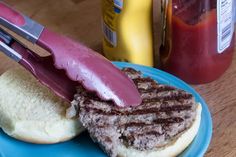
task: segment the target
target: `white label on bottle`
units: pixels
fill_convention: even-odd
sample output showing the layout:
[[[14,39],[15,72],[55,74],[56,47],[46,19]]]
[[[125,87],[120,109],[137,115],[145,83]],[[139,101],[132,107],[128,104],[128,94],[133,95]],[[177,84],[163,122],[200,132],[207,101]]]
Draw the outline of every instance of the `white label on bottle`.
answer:
[[[233,11],[233,0],[217,0],[217,27],[218,33],[217,31],[218,45],[218,53],[221,53],[230,46],[234,30],[234,26]]]
[[[102,27],[103,29],[103,33],[106,39],[109,43],[115,47],[117,46],[117,35],[115,31],[114,31],[103,21]]]
[[[123,7],[123,0],[114,0],[114,4],[117,8],[122,9]]]

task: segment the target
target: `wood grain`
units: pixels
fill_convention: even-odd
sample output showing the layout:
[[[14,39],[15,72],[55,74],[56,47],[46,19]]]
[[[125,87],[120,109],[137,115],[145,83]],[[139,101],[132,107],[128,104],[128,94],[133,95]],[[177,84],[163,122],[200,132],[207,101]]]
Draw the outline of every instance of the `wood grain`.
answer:
[[[203,85],[195,85],[194,87],[201,95],[207,103],[211,112],[213,120],[213,138],[207,153],[206,154],[207,157],[236,157],[236,52],[234,55],[233,61],[230,67],[222,77],[215,81],[211,83]]]
[[[101,41],[102,37],[101,28],[101,19],[100,0],[45,0],[6,0],[4,1],[18,10],[53,30],[66,35],[79,41],[101,53]],[[193,86],[201,95],[206,101],[209,106],[213,119],[213,125],[214,129],[213,134],[213,138],[209,148],[205,156],[208,157],[236,157],[236,52],[233,61],[230,67],[222,77],[212,83],[201,85],[197,85]],[[0,54],[0,74],[12,67],[18,66],[18,65],[6,57],[2,54]]]

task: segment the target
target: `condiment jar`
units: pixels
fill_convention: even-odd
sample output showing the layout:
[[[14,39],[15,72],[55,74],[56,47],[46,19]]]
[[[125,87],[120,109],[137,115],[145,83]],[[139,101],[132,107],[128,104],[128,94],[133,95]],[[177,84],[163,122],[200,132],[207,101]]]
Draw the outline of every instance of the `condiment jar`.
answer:
[[[168,0],[167,3],[167,10],[164,45],[161,51],[161,56],[162,68],[167,71],[181,78],[189,83],[195,84],[206,83],[210,82],[220,77],[226,70],[229,66],[232,60],[235,42],[234,23],[234,13],[235,5],[233,0]]]

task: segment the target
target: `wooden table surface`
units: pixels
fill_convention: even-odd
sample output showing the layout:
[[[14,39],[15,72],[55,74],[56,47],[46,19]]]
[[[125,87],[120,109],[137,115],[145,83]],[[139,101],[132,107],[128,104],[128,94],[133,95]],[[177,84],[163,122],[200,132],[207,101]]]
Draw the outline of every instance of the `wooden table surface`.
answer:
[[[101,26],[101,15],[100,0],[44,0],[5,0],[5,2],[44,25],[53,30],[64,34],[87,45],[96,51],[101,52],[101,41],[102,37]],[[211,112],[213,119],[213,138],[209,148],[205,156],[208,157],[236,157],[236,52],[231,66],[221,78],[211,83],[202,85],[197,85],[193,86],[201,95],[207,103]],[[0,74],[8,69],[18,65],[6,57],[2,54],[0,54]]]

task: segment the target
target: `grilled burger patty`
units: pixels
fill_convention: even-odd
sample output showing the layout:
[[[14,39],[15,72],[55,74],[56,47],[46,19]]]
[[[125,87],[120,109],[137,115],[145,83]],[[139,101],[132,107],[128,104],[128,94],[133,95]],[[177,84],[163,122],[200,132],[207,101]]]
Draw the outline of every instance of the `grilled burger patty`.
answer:
[[[196,116],[196,111],[197,105],[192,95],[182,90],[169,86],[159,84],[150,78],[141,77],[141,73],[130,68],[126,68],[121,71],[126,73],[135,83],[142,97],[142,105],[135,107],[120,108],[113,104],[115,103],[100,100],[95,94],[87,92],[82,86],[78,87],[75,99],[72,104],[72,108],[77,110],[80,120],[94,141],[99,143],[104,150],[111,156],[117,157],[116,146],[121,145],[121,144],[141,151],[147,150],[151,150],[168,145],[175,141],[186,129],[190,128]]]

